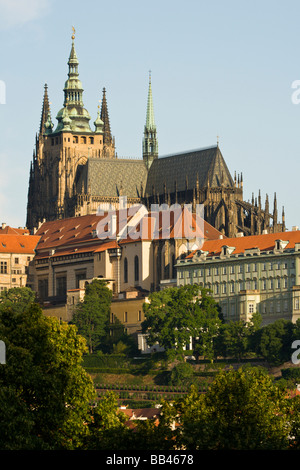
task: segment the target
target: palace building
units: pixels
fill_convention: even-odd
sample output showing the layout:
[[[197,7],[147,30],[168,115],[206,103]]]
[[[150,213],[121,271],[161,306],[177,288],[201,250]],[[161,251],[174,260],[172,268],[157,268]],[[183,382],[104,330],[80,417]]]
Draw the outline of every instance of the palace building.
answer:
[[[90,113],[84,108],[82,83],[79,78],[79,62],[75,49],[75,38],[73,34],[70,56],[68,62],[68,76],[63,90],[64,94],[63,106],[56,115],[57,125],[52,122],[47,85],[45,85],[40,126],[37,134],[30,170],[27,211],[27,227],[33,232],[45,221],[95,214],[100,204],[103,209],[119,208],[120,196],[126,196],[128,206],[141,203],[149,209],[152,204],[181,204],[191,204],[195,211],[196,204],[203,204],[205,220],[225,236],[233,237],[242,232],[244,236],[267,233],[285,232],[284,208],[282,210],[282,220],[279,222],[276,195],[271,209],[268,195],[263,203],[260,191],[257,198],[252,197],[252,201],[245,201],[243,194],[243,173],[232,176],[223,157],[219,144],[196,150],[190,150],[167,156],[159,156],[157,132],[154,116],[151,75],[149,79],[148,98],[141,159],[119,158],[116,151],[115,139],[112,135],[105,87],[103,91],[102,102],[92,126]]]

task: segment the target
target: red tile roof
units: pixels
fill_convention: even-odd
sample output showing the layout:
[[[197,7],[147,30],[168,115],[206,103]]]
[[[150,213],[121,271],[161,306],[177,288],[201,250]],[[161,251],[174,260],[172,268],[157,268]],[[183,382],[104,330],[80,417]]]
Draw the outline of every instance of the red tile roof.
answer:
[[[136,238],[132,238],[133,233],[138,235],[141,225],[142,225],[142,232],[141,237],[143,241],[152,240],[151,224],[145,224],[141,224],[138,218],[135,223],[132,215],[129,214],[126,221],[126,213],[124,218],[124,212],[116,211],[116,226],[118,231],[127,223],[132,224],[132,227],[128,226],[127,235],[124,239],[121,238],[119,242],[114,238],[108,236],[108,221],[110,218],[106,212],[102,217],[96,214],[45,222],[35,234],[40,237],[40,241],[37,247],[37,258],[48,257],[50,249],[55,249],[55,256],[74,253],[77,248],[77,253],[91,251],[98,252],[117,247],[117,243],[122,244],[130,242],[137,242]],[[201,228],[199,234],[206,239],[219,238],[220,233],[206,222],[196,220],[194,213],[192,219],[192,226],[194,231],[196,226]],[[170,223],[167,229],[170,238],[177,237],[181,226],[179,222],[174,223],[174,218],[171,213]],[[160,212],[159,223],[159,238],[161,239],[167,234],[163,230],[164,226]],[[95,233],[97,227],[103,234],[102,240]],[[143,217],[146,222],[152,214],[148,214]],[[184,223],[182,222],[183,232],[183,237],[185,234]]]
[[[243,251],[257,248],[261,251],[274,250],[276,240],[288,241],[288,243],[284,250],[293,249],[296,243],[300,243],[300,231],[290,231],[288,232],[283,232],[240,237],[229,238],[213,240],[206,240],[201,249],[204,251],[208,252],[208,256],[216,256],[220,255],[223,246],[235,247],[233,254],[245,253]],[[187,258],[192,258],[195,252],[194,252],[187,256]]]
[[[30,232],[28,229],[24,228],[13,228],[9,226],[5,226],[3,229],[1,225],[0,230],[0,234],[10,234],[19,235],[30,234]]]
[[[24,235],[2,234],[0,232],[0,253],[2,253],[35,254],[35,249],[37,245],[40,238],[39,236],[31,235]]]

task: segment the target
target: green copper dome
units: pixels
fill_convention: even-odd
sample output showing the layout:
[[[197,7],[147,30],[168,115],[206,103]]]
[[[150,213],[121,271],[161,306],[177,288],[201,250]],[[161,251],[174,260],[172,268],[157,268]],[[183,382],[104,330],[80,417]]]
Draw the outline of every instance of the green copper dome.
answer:
[[[70,129],[71,131],[86,132],[92,132],[89,123],[91,118],[89,113],[83,106],[83,98],[82,100],[83,90],[82,83],[78,77],[79,77],[78,69],[79,63],[75,49],[74,40],[74,36],[72,36],[72,45],[68,63],[69,70],[68,74],[68,78],[65,83],[64,90],[64,106],[57,114],[56,118],[58,122],[55,132],[65,129]],[[65,116],[65,107],[66,109],[68,118],[71,122],[67,124],[62,121]]]

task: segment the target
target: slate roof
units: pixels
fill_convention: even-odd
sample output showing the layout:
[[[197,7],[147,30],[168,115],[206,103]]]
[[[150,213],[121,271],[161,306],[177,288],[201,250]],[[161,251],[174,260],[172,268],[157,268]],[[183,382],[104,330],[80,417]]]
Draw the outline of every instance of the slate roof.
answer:
[[[120,158],[116,159],[100,159],[90,158],[83,169],[82,174],[77,185],[79,194],[83,184],[84,192],[88,192],[90,186],[91,196],[108,197],[118,197],[122,195],[132,198],[141,198],[141,184],[145,190],[147,175],[147,169],[143,160],[125,159]]]
[[[234,186],[233,180],[220,150],[217,145],[212,147],[190,151],[159,158],[154,160],[149,171],[146,189],[146,195],[152,196],[152,188],[155,187],[155,193],[164,194],[164,184],[166,184],[166,190],[172,192],[175,190],[175,180],[177,183],[177,192],[186,191],[186,177],[188,184],[188,189],[194,189],[196,186],[197,174],[200,189],[206,187],[208,181],[211,188],[221,186],[222,177],[224,186]]]

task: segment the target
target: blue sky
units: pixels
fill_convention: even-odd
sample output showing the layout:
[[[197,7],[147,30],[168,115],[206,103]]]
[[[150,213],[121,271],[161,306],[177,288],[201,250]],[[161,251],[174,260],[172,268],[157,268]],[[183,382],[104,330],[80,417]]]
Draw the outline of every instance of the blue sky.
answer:
[[[243,173],[245,200],[251,199],[253,191],[256,197],[260,188],[263,202],[268,192],[271,208],[276,190],[280,220],[282,206],[285,207],[287,227],[300,226],[300,214],[298,209],[300,161],[300,105],[292,102],[292,83],[300,78],[299,20],[300,14],[300,1],[250,1],[154,0],[148,2],[134,0],[105,2],[88,0],[0,0],[0,82],[6,86],[6,104],[0,104],[0,221],[15,226],[25,226],[29,169],[36,133],[39,127],[44,83],[47,82],[53,121],[63,102],[63,89],[67,74],[67,62],[71,45],[72,25],[76,28],[76,49],[80,64],[79,71],[84,89],[84,104],[94,121],[102,94],[102,87],[106,87],[112,133],[115,137],[118,156],[141,158],[143,131],[146,114],[149,68],[152,72],[152,87],[160,155],[214,145],[219,137],[221,151],[231,172]]]

